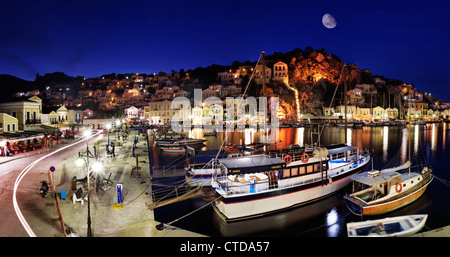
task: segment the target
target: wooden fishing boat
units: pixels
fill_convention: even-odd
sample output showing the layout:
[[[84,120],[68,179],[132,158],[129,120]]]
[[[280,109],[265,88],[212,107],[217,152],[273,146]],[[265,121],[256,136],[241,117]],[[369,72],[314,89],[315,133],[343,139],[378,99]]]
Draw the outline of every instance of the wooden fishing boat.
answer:
[[[348,195],[344,196],[345,203],[349,210],[353,213],[360,216],[371,215],[379,215],[393,211],[409,204],[418,199],[424,192],[433,179],[431,168],[425,166],[421,171],[400,173],[399,171],[405,170],[410,168],[410,163],[409,161],[402,165],[397,167],[379,171],[374,170],[353,175],[349,178],[353,181],[353,193]]]
[[[347,223],[347,233],[349,237],[396,237],[409,236],[414,234],[420,231],[424,226],[426,222],[428,215],[424,214],[420,215],[408,215],[404,216],[392,217],[382,219],[374,220],[370,220],[358,222]]]

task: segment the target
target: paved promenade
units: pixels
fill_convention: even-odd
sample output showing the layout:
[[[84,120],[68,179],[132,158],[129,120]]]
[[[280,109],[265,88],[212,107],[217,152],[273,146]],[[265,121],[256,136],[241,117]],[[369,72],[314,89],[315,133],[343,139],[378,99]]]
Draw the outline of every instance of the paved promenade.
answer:
[[[413,237],[450,237],[450,225],[441,228],[435,229],[428,231],[423,232],[413,235]]]
[[[105,132],[100,143],[100,155],[105,167],[102,176],[100,187],[96,190],[95,183],[91,182],[91,228],[94,237],[123,237],[127,236],[134,237],[180,237],[203,236],[199,234],[174,227],[169,227],[163,230],[157,230],[155,226],[161,222],[154,221],[154,212],[147,207],[152,203],[147,140],[143,135],[138,135],[138,131],[131,130],[127,140],[120,144],[116,143],[115,133],[110,133],[110,141],[115,141],[115,157],[106,157],[106,151],[107,137]],[[64,223],[81,236],[87,236],[87,202],[73,204],[71,198],[74,192],[72,188],[72,177],[82,178],[86,175],[80,174],[80,167],[68,169],[63,176],[54,176],[57,193],[64,189],[68,194],[66,200],[60,200],[61,211]],[[118,201],[116,186],[119,181],[122,185],[123,195],[123,207],[119,209],[113,207]],[[137,157],[133,157],[133,147],[135,136],[139,137],[134,153],[138,158],[139,175],[135,171]],[[86,189],[87,183],[78,182],[76,187],[82,187]],[[110,184],[102,178],[109,178]],[[92,142],[90,148],[92,152]]]
[[[170,226],[163,230],[157,230],[155,226],[161,222],[154,221],[154,212],[147,207],[152,203],[147,140],[141,134],[134,153],[138,156],[139,176],[135,174],[136,159],[133,155],[133,143],[139,131],[132,130],[123,144],[118,144],[114,133],[110,133],[110,140],[116,143],[115,152],[115,157],[106,157],[107,133],[102,133],[102,137],[95,137],[89,141],[89,149],[93,153],[93,146],[97,142],[96,146],[99,150],[99,159],[103,161],[104,166],[99,185],[97,190],[95,181],[91,179],[90,196],[91,229],[93,237],[197,237],[203,235],[178,228]],[[87,237],[87,228],[88,206],[87,201],[73,203],[72,196],[76,190],[72,190],[73,183],[72,178],[82,179],[86,177],[86,168],[76,166],[77,152],[80,148],[84,152],[87,146],[81,142],[77,149],[67,153],[63,157],[49,160],[39,166],[51,167],[49,163],[55,166],[56,171],[52,173],[61,213],[66,229],[69,228],[78,235],[82,237]],[[24,181],[19,188],[22,187],[19,205],[32,229],[38,237],[64,237],[55,198],[49,194],[44,198],[37,195],[38,189],[34,188],[28,189],[29,184],[37,184],[42,179],[47,178],[48,171],[39,169],[30,174],[26,174]],[[47,151],[51,152],[65,145],[84,139],[77,138],[51,148],[19,155],[1,160],[0,164],[5,168],[15,164],[14,160],[23,159],[27,163],[44,155]],[[15,215],[12,205],[9,213],[11,221],[11,231],[2,233],[6,236],[24,236],[23,228],[13,228],[22,225],[14,220]],[[12,175],[3,176],[2,182],[4,194],[2,196],[5,201],[11,199],[11,191],[13,180]],[[113,208],[118,201],[116,186],[120,182],[123,186],[123,207],[119,209]],[[87,190],[87,182],[77,181],[76,188]],[[62,189],[66,191],[66,200],[60,199]],[[111,183],[107,183],[103,178],[109,179]],[[95,161],[91,157],[90,162]]]

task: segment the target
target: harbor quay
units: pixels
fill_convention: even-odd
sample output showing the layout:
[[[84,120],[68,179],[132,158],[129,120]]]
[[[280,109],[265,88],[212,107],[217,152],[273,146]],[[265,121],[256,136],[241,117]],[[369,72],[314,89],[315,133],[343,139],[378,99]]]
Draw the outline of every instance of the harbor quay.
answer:
[[[89,192],[90,200],[91,235],[95,237],[196,237],[204,235],[167,225],[162,231],[155,228],[160,222],[154,220],[154,212],[147,207],[152,204],[151,189],[151,181],[149,169],[148,146],[145,136],[139,135],[137,130],[131,130],[127,140],[115,142],[115,156],[108,156],[105,151],[108,140],[107,133],[105,132],[89,141],[89,150],[93,153],[95,144],[98,149],[98,155],[104,166],[99,178],[99,184],[91,177],[91,184]],[[38,177],[45,178],[48,172],[49,192],[44,198],[38,196],[39,190],[27,190],[26,194],[21,194],[19,206],[37,206],[41,221],[34,223],[35,217],[29,218],[25,216],[37,237],[88,236],[87,230],[88,206],[87,196],[81,201],[72,200],[78,191],[87,192],[86,173],[86,167],[79,167],[75,165],[78,154],[63,160],[52,160],[55,171],[39,171]],[[121,201],[122,205],[118,205],[117,183],[121,185]],[[20,154],[12,158],[27,160],[31,155]],[[51,152],[64,145],[50,147],[47,152]],[[55,199],[51,182],[52,179],[57,199]],[[111,133],[109,141],[117,141]],[[85,140],[80,136],[71,141]],[[0,163],[12,162],[11,158]],[[136,166],[137,160],[139,169],[136,175]],[[33,178],[34,184],[38,184],[37,178]],[[13,207],[10,214],[15,216]],[[133,141],[138,135],[138,142]]]
[[[109,140],[115,143],[115,156],[108,156],[106,152],[108,137],[106,132],[94,138],[89,140],[89,149],[93,152],[94,145],[99,148],[98,155],[104,166],[104,170],[100,174],[100,184],[97,189],[95,181],[91,180],[90,195],[90,210],[92,234],[95,237],[204,237],[204,235],[173,226],[167,226],[163,231],[156,228],[162,222],[155,220],[154,211],[150,207],[153,203],[151,195],[152,189],[148,142],[145,137],[136,130],[131,130],[127,140],[117,142],[115,135],[111,134]],[[19,205],[23,206],[33,204],[38,210],[43,222],[34,222],[31,218],[29,223],[38,237],[87,236],[87,228],[88,206],[86,199],[82,202],[73,202],[73,196],[79,188],[87,189],[86,182],[82,181],[86,175],[86,167],[78,167],[74,165],[79,154],[70,153],[70,157],[65,159],[54,159],[50,161],[56,170],[52,173],[47,170],[39,170],[40,178],[45,178],[51,173],[60,209],[61,215],[59,217],[56,200],[53,196],[51,187],[45,198],[40,197],[37,189],[27,189],[25,194],[21,195]],[[66,140],[59,145],[53,146],[40,152],[25,154],[19,154],[15,156],[1,159],[0,165],[5,164],[14,160],[32,158],[33,154],[38,155],[46,152],[50,153],[72,142],[82,141],[86,141],[84,137],[78,136],[72,140]],[[430,230],[425,229],[414,237],[450,237],[450,226]],[[118,195],[116,187],[118,183],[122,186],[122,206],[118,207]],[[35,185],[40,181],[36,176],[29,174],[28,180],[33,180]],[[136,173],[136,161],[138,161],[139,177]],[[61,224],[61,216],[64,223],[64,234]],[[81,142],[81,149],[85,148],[85,144]],[[134,139],[138,136],[139,140],[135,144]],[[11,208],[11,215],[15,215]],[[61,194],[66,193],[65,197]]]
[[[147,207],[152,204],[151,189],[151,179],[149,169],[148,144],[145,136],[139,135],[137,130],[131,130],[128,139],[116,145],[115,150],[115,156],[105,157],[103,178],[110,180],[102,180],[103,188],[96,189],[91,187],[91,211],[93,236],[98,237],[193,237],[202,235],[172,226],[162,230],[155,229],[160,222],[154,220],[154,212]],[[85,236],[87,229],[87,204],[74,203],[70,198],[61,203],[62,216],[65,224],[81,236]],[[72,195],[75,191],[70,188],[73,182],[66,180],[73,175],[66,174],[65,183],[56,187],[57,193],[64,189]],[[118,194],[116,186],[119,182],[122,187],[122,206],[118,206]],[[105,133],[100,145],[106,145],[107,137]],[[102,156],[106,156],[106,147],[100,147]],[[136,173],[136,165],[138,165],[138,173]],[[133,141],[138,137],[137,144]]]

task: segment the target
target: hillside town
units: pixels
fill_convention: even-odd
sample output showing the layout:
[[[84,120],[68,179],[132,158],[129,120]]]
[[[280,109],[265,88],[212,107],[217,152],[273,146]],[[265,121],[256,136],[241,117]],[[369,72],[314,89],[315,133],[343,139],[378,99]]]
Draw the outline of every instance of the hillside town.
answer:
[[[267,60],[264,67],[260,62],[256,66],[251,63],[220,71],[213,72],[214,79],[209,84],[199,76],[193,76],[196,70],[164,72],[149,74],[132,73],[128,74],[111,74],[93,78],[76,77],[67,82],[54,82],[39,86],[45,90],[34,89],[29,91],[14,93],[7,101],[0,103],[0,140],[1,155],[6,155],[6,148],[10,148],[9,152],[24,151],[50,144],[59,138],[73,135],[80,126],[103,129],[114,120],[129,124],[137,123],[152,126],[170,126],[170,121],[177,111],[171,108],[171,101],[178,97],[185,97],[193,101],[194,89],[201,89],[203,101],[209,97],[216,97],[223,101],[223,105],[194,107],[188,115],[192,120],[192,125],[201,124],[205,119],[228,122],[244,119],[248,122],[259,118],[258,113],[237,117],[228,114],[224,108],[227,97],[252,96],[280,96],[279,121],[284,126],[301,126],[324,120],[334,124],[342,123],[343,117],[352,122],[365,122],[365,125],[383,125],[401,124],[409,119],[413,122],[429,122],[447,120],[450,110],[450,103],[446,103],[426,92],[418,90],[411,84],[387,81],[382,76],[372,76],[370,70],[361,70],[355,65],[348,65],[353,71],[357,70],[363,75],[357,75],[356,83],[343,93],[342,85],[338,85],[340,94],[333,103],[327,102],[326,96],[314,94],[314,89],[319,88],[333,91],[336,87],[330,74],[316,67],[302,72],[305,82],[299,83],[299,65],[311,68],[311,62],[322,65],[329,60],[325,67],[334,59],[323,50],[309,51],[305,59],[292,58],[290,64],[280,61],[276,54]],[[247,85],[255,89],[244,92]],[[364,75],[371,80],[359,78]],[[262,88],[263,83],[268,86]]]

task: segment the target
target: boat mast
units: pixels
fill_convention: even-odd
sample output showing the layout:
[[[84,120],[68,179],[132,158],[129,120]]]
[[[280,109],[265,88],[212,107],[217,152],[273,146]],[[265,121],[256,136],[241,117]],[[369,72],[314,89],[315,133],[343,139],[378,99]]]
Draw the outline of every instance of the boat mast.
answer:
[[[263,83],[263,96],[265,93],[265,51],[262,51],[261,56],[262,54],[262,73],[263,81],[262,79]]]
[[[344,110],[345,112],[344,116],[345,120],[345,128],[344,132],[345,138],[345,142],[343,143],[347,144],[348,140],[347,142],[347,81],[345,78],[344,83],[344,100],[345,106]]]
[[[409,104],[408,111],[408,160],[410,163],[408,170],[409,175],[411,171],[411,149],[410,134],[411,130],[410,132],[411,119],[410,115],[411,109],[411,87],[412,85],[410,83],[409,89],[409,93],[408,100]]]
[[[261,55],[262,59],[262,80],[263,84],[262,95],[265,96],[265,82],[266,84],[265,77],[265,51],[262,51]],[[267,129],[266,125],[267,125],[268,114],[266,111],[266,117],[264,117],[265,121],[263,122],[264,126],[263,131],[263,135],[268,141],[267,133]],[[267,110],[267,105],[266,108]],[[267,150],[269,149],[264,149]],[[265,139],[264,141],[266,141]]]

